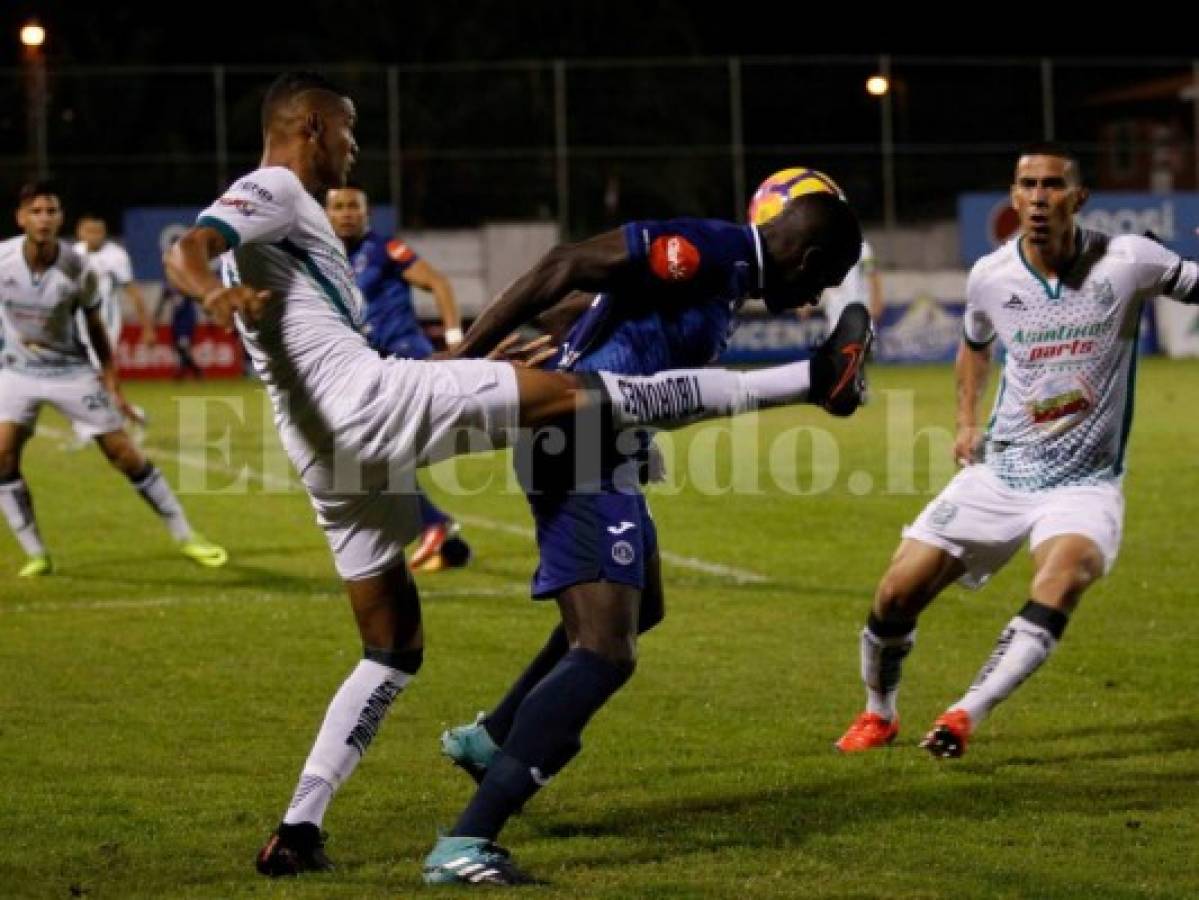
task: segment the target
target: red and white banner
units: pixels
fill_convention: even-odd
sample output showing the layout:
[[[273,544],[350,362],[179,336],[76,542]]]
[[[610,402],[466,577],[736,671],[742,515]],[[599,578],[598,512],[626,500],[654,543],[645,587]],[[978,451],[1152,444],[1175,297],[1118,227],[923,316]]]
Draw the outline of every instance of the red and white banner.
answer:
[[[119,374],[123,379],[168,379],[176,376],[180,369],[169,326],[159,326],[156,330],[156,342],[149,347],[141,342],[142,328],[137,325],[124,325],[116,355]],[[200,325],[196,328],[191,347],[192,356],[206,377],[222,378],[239,377],[243,375],[243,350],[236,335],[214,325]]]

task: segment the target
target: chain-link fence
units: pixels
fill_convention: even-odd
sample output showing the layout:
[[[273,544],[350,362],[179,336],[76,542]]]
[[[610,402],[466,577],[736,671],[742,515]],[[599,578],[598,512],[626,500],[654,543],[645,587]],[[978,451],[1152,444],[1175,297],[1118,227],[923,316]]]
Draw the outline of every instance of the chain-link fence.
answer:
[[[556,219],[567,235],[584,235],[630,218],[681,215],[739,217],[757,180],[779,167],[808,164],[834,175],[867,222],[879,227],[917,224],[952,217],[958,192],[1005,187],[1017,147],[1047,137],[1067,142],[1081,155],[1089,181],[1107,189],[1171,191],[1199,187],[1195,148],[1199,63],[1191,60],[938,59],[871,57],[544,61],[414,66],[340,66],[324,70],[343,84],[358,105],[361,154],[356,178],[379,203],[391,203],[402,227],[470,227],[487,220]],[[258,106],[275,69],[240,67],[48,69],[41,91],[31,66],[0,72],[0,187],[9,195],[43,164],[62,186],[69,213],[87,207],[116,218],[129,205],[203,205],[232,177],[256,164],[260,147]],[[868,76],[889,73],[892,90],[882,99],[866,93]]]

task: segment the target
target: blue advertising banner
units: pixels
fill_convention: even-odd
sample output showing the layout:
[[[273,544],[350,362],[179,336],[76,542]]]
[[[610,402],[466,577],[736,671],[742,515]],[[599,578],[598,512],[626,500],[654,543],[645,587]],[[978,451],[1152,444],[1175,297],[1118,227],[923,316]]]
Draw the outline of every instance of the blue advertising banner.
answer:
[[[1194,257],[1199,249],[1199,238],[1195,235],[1199,224],[1199,193],[1190,192],[1159,195],[1145,193],[1097,192],[1092,194],[1077,218],[1082,226],[1111,234],[1152,232],[1179,254]],[[1018,229],[1018,220],[1006,193],[970,193],[958,196],[958,215],[960,243],[963,265],[969,266],[1013,236]]]
[[[191,226],[201,211],[200,207],[136,207],[125,210],[123,221],[123,241],[131,258],[135,279],[142,281],[162,281],[164,277],[161,259],[164,253],[174,240]],[[394,233],[395,214],[390,206],[381,206],[371,210],[372,225],[377,231],[387,234]]]

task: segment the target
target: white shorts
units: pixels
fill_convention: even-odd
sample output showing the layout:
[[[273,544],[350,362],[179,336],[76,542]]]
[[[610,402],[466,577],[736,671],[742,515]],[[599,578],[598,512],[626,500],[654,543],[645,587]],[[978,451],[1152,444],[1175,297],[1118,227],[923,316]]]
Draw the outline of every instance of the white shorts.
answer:
[[[358,580],[381,574],[401,561],[404,547],[420,532],[419,507],[414,493],[416,469],[464,452],[509,446],[515,438],[519,417],[519,394],[514,370],[510,365],[474,360],[427,362],[387,358],[370,367],[371,388],[336,427],[337,452],[320,454],[300,467],[300,474],[332,551],[336,569],[343,580]]]
[[[967,569],[960,582],[969,588],[978,588],[1007,563],[1027,538],[1031,551],[1050,538],[1066,534],[1078,534],[1093,540],[1104,558],[1105,573],[1111,570],[1117,557],[1122,535],[1124,499],[1118,482],[1084,486],[1067,486],[1036,492],[1017,490],[1007,486],[984,464],[975,464],[962,469],[938,496],[928,504],[913,524],[903,529],[903,536],[943,549],[961,561]]]
[[[78,376],[54,377],[40,377],[19,373],[11,369],[2,369],[0,373],[0,421],[14,422],[34,431],[41,406],[49,403],[71,421],[74,431],[84,440],[123,429],[123,418],[111,396],[103,386],[96,372],[87,371]]]

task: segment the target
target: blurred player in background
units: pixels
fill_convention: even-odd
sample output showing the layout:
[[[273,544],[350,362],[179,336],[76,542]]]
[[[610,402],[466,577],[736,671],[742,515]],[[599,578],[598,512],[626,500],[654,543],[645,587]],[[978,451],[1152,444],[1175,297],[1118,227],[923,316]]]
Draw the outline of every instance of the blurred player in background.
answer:
[[[333,696],[282,821],[256,856],[256,869],[266,876],[281,876],[332,869],[320,826],[335,792],[352,774],[399,693],[410,683],[424,661],[420,597],[406,565],[402,547],[420,531],[409,476],[415,469],[462,453],[511,445],[519,428],[535,428],[589,417],[621,427],[677,427],[707,418],[786,404],[843,402],[860,391],[861,354],[843,355],[818,374],[808,361],[746,373],[722,369],[673,370],[648,376],[548,371],[488,360],[426,361],[381,357],[362,336],[362,300],[349,261],[321,203],[330,188],[343,187],[359,150],[353,132],[357,113],[350,98],[317,73],[282,74],[267,90],[262,106],[263,153],[260,168],[238,179],[167,252],[163,265],[176,288],[198,298],[220,325],[235,324],[271,399],[284,448],[303,481],[345,586],[362,642],[363,657]],[[644,278],[646,262],[618,233],[551,254],[535,274],[517,280],[510,291],[532,294],[526,312],[538,313],[559,303],[570,285],[587,287],[615,277]],[[849,267],[784,226],[761,249],[766,296],[798,306],[842,278]],[[687,271],[685,260],[663,248],[656,256],[667,273]],[[222,256],[223,279],[215,278],[208,265]]]
[[[18,198],[17,221],[25,234],[0,243],[0,318],[7,338],[0,378],[0,510],[29,559],[17,574],[27,577],[51,574],[54,568],[37,526],[30,490],[19,473],[23,448],[33,433],[41,407],[49,403],[70,420],[76,433],[83,439],[94,438],[107,460],[124,474],[163,521],[184,556],[204,566],[218,567],[228,560],[225,551],[193,531],[179,503],[160,471],[143,455],[123,429],[123,416],[129,415],[129,406],[121,393],[107,331],[101,319],[97,275],[71,247],[57,238],[64,214],[54,186],[40,182],[23,187]],[[77,326],[76,312],[81,311],[100,369],[93,368]]]
[[[160,321],[165,315],[170,316],[168,320],[172,342],[177,358],[177,369],[174,377],[177,381],[185,379],[189,374],[197,380],[202,380],[204,376],[203,371],[192,356],[194,338],[198,322],[199,311],[196,302],[175,289],[168,282],[163,288],[155,318]]]
[[[653,478],[652,436],[643,430],[571,434],[567,446],[546,450],[547,436],[535,434],[515,454],[535,521],[539,560],[531,588],[534,599],[556,599],[562,622],[496,707],[473,723],[452,729],[442,736],[443,753],[479,781],[479,788],[449,833],[438,840],[425,862],[425,880],[433,883],[518,882],[527,879],[494,843],[505,823],[580,752],[583,728],[634,674],[638,636],[662,621],[664,605],[657,532],[640,486]],[[840,282],[857,257],[861,232],[851,209],[832,192],[797,196],[777,218],[761,226],[692,219],[633,222],[591,241],[623,244],[634,266],[621,265],[564,288],[574,291],[543,321],[561,341],[550,367],[573,372],[602,371],[646,376],[673,367],[706,365],[720,356],[734,327],[737,312],[748,297],[764,297],[774,313],[818,300],[818,296],[775,296],[766,284],[769,257],[783,242],[799,242],[827,258],[829,284]],[[484,355],[514,328],[534,320],[538,283],[553,276],[553,264],[543,264],[497,300],[472,328],[460,352]],[[871,325],[865,307],[854,303],[811,362],[813,383],[832,383],[838,360],[866,356]],[[862,393],[857,386],[824,408],[837,415],[851,415]],[[585,242],[559,250],[561,255],[587,252]]]
[[[370,345],[385,356],[423,360],[434,352],[413,307],[412,286],[431,292],[440,312],[447,349],[453,349],[463,338],[457,303],[449,279],[398,238],[387,239],[370,229],[369,199],[362,188],[352,185],[328,191],[325,208],[335,233],[343,242],[365,301],[365,333]],[[437,571],[444,568],[465,566],[472,550],[460,536],[458,523],[437,507],[418,486],[416,493],[423,531],[408,564],[415,571]]]
[[[879,586],[859,643],[868,706],[835,745],[843,752],[859,752],[891,743],[899,731],[897,696],[902,664],[914,644],[917,617],[950,583],[979,588],[1028,541],[1035,571],[1027,602],[1002,631],[991,656],[965,694],[938,718],[920,745],[936,757],[959,757],[983,718],[1041,667],[1056,647],[1085,590],[1113,567],[1121,543],[1124,512],[1122,482],[1133,407],[1139,320],[1144,300],[1163,294],[1186,303],[1199,303],[1199,268],[1159,244],[1139,235],[1110,236],[1077,226],[1075,216],[1087,198],[1076,156],[1057,144],[1032,145],[1017,161],[1010,197],[1021,219],[1019,236],[974,264],[968,279],[963,339],[956,358],[957,426],[954,454],[961,471],[908,528]],[[978,412],[997,336],[1007,353],[1001,383],[989,423],[980,428]]]
[[[123,323],[122,295],[127,296],[141,324],[140,343],[152,347],[156,338],[153,318],[140,288],[134,279],[131,261],[125,249],[119,244],[109,239],[105,219],[92,213],[85,213],[77,220],[74,250],[97,275],[99,293],[101,300],[100,317],[109,339],[109,344],[115,360],[120,342]],[[134,426],[135,439],[140,442],[146,422],[145,413],[140,407],[130,404],[126,414]],[[78,324],[94,368],[99,368],[99,361],[80,312]],[[77,439],[69,449],[80,449],[85,443]]]

